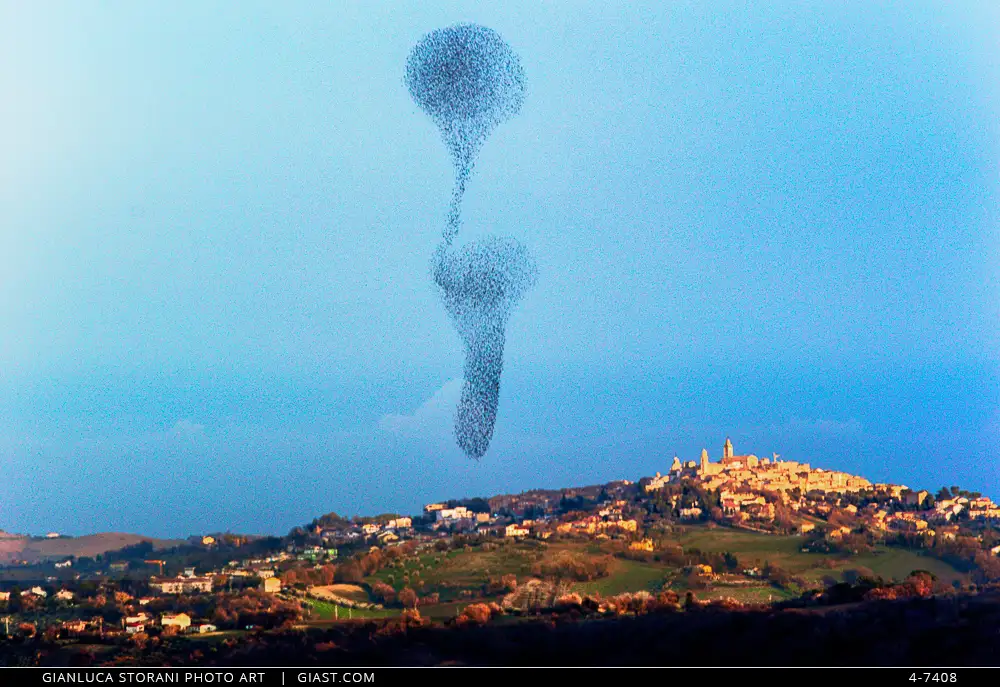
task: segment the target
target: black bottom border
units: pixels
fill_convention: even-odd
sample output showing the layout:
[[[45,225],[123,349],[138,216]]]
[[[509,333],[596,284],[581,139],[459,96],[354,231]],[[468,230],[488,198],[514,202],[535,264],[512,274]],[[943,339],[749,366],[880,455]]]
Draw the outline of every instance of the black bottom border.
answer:
[[[657,673],[670,678],[696,677],[739,682],[758,677],[768,680],[769,685],[787,684],[799,686],[823,673],[823,680],[863,679],[868,683],[874,678],[882,685],[949,685],[980,679],[987,673],[1000,674],[1000,667],[941,668],[859,667],[604,667],[480,667],[448,666],[444,667],[299,667],[176,668],[148,667],[75,668],[26,667],[0,668],[0,684],[23,685],[212,685],[259,685],[267,687],[309,685],[415,685],[429,678],[428,671],[457,671],[463,675],[450,677],[480,683],[498,681],[533,684],[558,679],[560,672],[573,681],[606,685],[612,671],[626,673],[622,679],[640,677],[634,673]]]

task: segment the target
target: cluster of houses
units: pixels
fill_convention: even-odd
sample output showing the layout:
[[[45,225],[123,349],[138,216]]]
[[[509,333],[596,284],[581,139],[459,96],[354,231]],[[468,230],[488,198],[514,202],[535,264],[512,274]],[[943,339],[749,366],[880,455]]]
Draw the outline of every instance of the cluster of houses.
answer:
[[[954,524],[962,513],[971,521],[992,522],[1000,521],[1000,509],[987,496],[973,499],[958,497],[951,499],[944,499],[934,503],[933,507],[922,510],[889,512],[885,509],[879,509],[871,513],[872,524],[875,529],[892,530],[921,533],[931,536],[941,534],[948,538],[953,538],[959,527]],[[920,499],[918,503],[922,506],[925,499]]]
[[[640,524],[633,518],[626,517],[624,511],[627,502],[623,500],[617,500],[605,506],[595,513],[566,522],[559,522],[554,529],[561,534],[580,533],[590,535],[594,535],[599,538],[605,538],[614,533],[637,533]]]
[[[774,517],[774,506],[762,497],[765,492],[776,494],[795,511],[809,501],[803,496],[812,493],[844,495],[864,490],[883,494],[904,505],[923,507],[931,495],[926,491],[913,491],[904,485],[873,484],[865,478],[842,472],[813,468],[807,463],[778,460],[777,453],[771,458],[759,458],[754,455],[735,455],[731,440],[727,437],[720,462],[712,462],[706,449],[702,450],[700,461],[683,462],[675,456],[668,474],[645,479],[641,483],[647,493],[655,492],[670,484],[694,479],[706,489],[719,491],[723,513],[737,520],[757,519],[764,520]],[[964,511],[971,520],[1000,520],[1000,507],[987,497],[970,498],[958,496],[934,502],[933,507],[916,515],[911,512],[893,512],[887,507],[876,507],[864,514],[875,529],[923,531],[930,525],[947,523]],[[700,518],[701,508],[682,509],[681,517]],[[798,498],[791,496],[796,489]]]
[[[772,458],[760,458],[754,454],[736,455],[731,441],[728,437],[724,444],[722,457],[719,462],[711,462],[707,449],[702,450],[700,460],[683,462],[675,456],[667,476],[658,474],[643,485],[646,492],[656,491],[671,483],[677,483],[685,479],[694,479],[703,484],[706,489],[723,491],[730,496],[730,510],[741,511],[743,506],[737,495],[761,493],[765,491],[785,495],[797,489],[803,494],[812,491],[844,493],[855,492],[871,488],[871,483],[867,479],[842,472],[813,468],[807,463],[778,460],[779,456],[775,453]],[[754,503],[753,499],[747,499],[747,505]]]
[[[956,521],[961,513],[965,513],[970,521],[993,522],[1000,520],[1000,509],[987,497],[968,498],[960,497],[939,500],[930,506],[930,494],[926,491],[913,491],[904,486],[875,484],[874,491],[892,495],[895,500],[880,505],[873,503],[860,509],[852,504],[841,505],[840,509],[848,515],[857,517],[859,523],[875,533],[895,531],[920,534],[930,537],[940,535],[946,539],[954,539],[959,531]],[[828,517],[834,508],[828,504],[811,504],[807,507],[798,507],[821,517]],[[909,506],[917,506],[918,510],[901,510],[893,506],[893,503]]]
[[[406,537],[408,533],[412,532],[413,526],[412,518],[400,516],[382,522],[376,521],[365,522],[361,524],[351,523],[343,527],[331,528],[316,527],[312,534],[319,536],[326,543],[348,542],[373,539],[380,544],[385,545],[397,542]],[[333,555],[328,557],[336,558],[336,549],[332,549]],[[316,550],[312,548],[312,555],[319,555]],[[306,553],[311,553],[307,548]]]
[[[194,621],[188,613],[161,613],[158,619],[143,610],[133,615],[122,617],[120,628],[107,626],[100,616],[89,619],[75,619],[62,622],[58,625],[69,634],[96,634],[109,635],[120,634],[133,635],[146,632],[149,627],[155,625],[165,628],[174,627],[181,633],[193,633],[202,634],[215,632],[219,629],[208,621]]]
[[[33,597],[43,599],[48,598],[48,592],[39,586],[34,586],[29,589],[20,591],[20,597]],[[58,600],[67,602],[72,601],[75,597],[75,593],[66,589],[61,589],[54,594],[54,598]],[[0,600],[5,602],[10,600],[12,592],[8,591],[0,591]]]
[[[159,625],[164,628],[172,627],[177,628],[177,632],[203,634],[217,631],[217,627],[213,624],[205,621],[194,622],[189,614],[181,612],[182,613],[161,613],[159,620]],[[155,620],[151,615],[142,611],[133,616],[126,616],[122,621],[122,625],[126,634],[135,634],[145,632],[148,625],[154,624]]]
[[[195,568],[185,568],[184,574],[172,578],[154,577],[150,579],[150,587],[159,594],[180,594],[209,593],[213,591],[214,581],[211,575],[199,576],[195,574]],[[281,583],[273,568],[259,567],[245,567],[241,566],[233,568],[226,567],[222,572],[237,577],[242,576],[246,577],[253,576],[261,579],[260,589],[267,593],[277,593],[281,591]],[[229,565],[237,562],[233,561]]]
[[[972,498],[964,496],[954,496],[954,497],[935,501],[924,515],[928,523],[932,524],[949,522],[964,513],[970,520],[1000,520],[1000,507],[989,498],[984,496]],[[917,492],[910,492],[905,497],[905,503],[922,507],[930,500],[929,492],[922,490]]]

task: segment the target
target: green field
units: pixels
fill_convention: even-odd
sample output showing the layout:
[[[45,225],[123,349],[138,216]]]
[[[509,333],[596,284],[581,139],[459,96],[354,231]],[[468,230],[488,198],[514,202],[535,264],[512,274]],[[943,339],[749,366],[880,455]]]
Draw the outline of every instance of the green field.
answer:
[[[312,615],[306,619],[310,622],[327,622],[339,620],[370,618],[386,618],[400,615],[401,611],[397,609],[363,609],[342,607],[327,601],[315,599],[309,599],[303,602],[312,609]]]
[[[409,585],[423,595],[438,592],[444,601],[453,598],[463,589],[479,590],[492,578],[498,578],[507,574],[514,574],[519,580],[526,579],[530,574],[532,564],[540,554],[536,548],[512,541],[489,551],[478,547],[468,551],[428,552],[409,559],[400,567],[384,568],[365,580],[370,584],[381,582],[389,584],[398,591]]]
[[[667,574],[673,570],[659,563],[648,563],[622,559],[615,559],[608,576],[594,580],[574,584],[574,590],[582,594],[588,593],[609,596],[625,592],[647,591],[654,592],[661,590]]]
[[[422,606],[418,609],[421,615],[435,620],[442,621],[452,618],[459,614],[462,610],[473,602],[467,601],[462,602],[451,602]]]
[[[426,552],[409,558],[399,565],[383,569],[366,579],[366,583],[387,582],[397,590],[410,585],[421,597],[438,592],[440,603],[420,608],[423,615],[437,619],[453,618],[464,606],[479,600],[501,601],[502,593],[482,600],[480,593],[489,580],[513,573],[521,584],[532,577],[532,567],[538,561],[554,559],[566,553],[584,557],[603,557],[608,555],[598,542],[588,541],[522,542],[510,541],[488,550],[480,547],[442,552]],[[802,552],[803,537],[795,535],[773,535],[724,527],[696,526],[683,527],[672,539],[687,551],[694,549],[717,553],[729,552],[737,556],[743,565],[762,567],[767,563],[779,566],[803,581],[807,588],[820,588],[834,581],[843,581],[848,570],[874,574],[888,580],[902,580],[915,569],[928,570],[946,583],[967,578],[949,564],[916,551],[878,545],[872,552],[855,556]],[[666,587],[684,593],[688,583],[680,570],[665,563],[614,558],[607,577],[572,584],[572,589],[581,594],[598,594],[605,597],[644,590],[654,593]],[[746,603],[765,603],[797,596],[803,590],[782,590],[762,580],[750,586],[727,586],[720,584],[694,592],[699,599],[730,597]],[[333,604],[312,601],[320,619],[333,619]],[[398,614],[398,610],[355,612],[356,617],[383,617]]]
[[[901,580],[917,569],[927,570],[946,583],[964,580],[968,577],[944,561],[909,550],[892,547],[877,547],[873,553],[855,556],[848,559],[837,569],[841,571],[864,566],[885,579]]]
[[[769,562],[779,566],[811,583],[819,585],[826,576],[842,580],[844,571],[866,568],[887,580],[903,580],[911,571],[919,569],[927,570],[946,582],[965,579],[964,575],[947,563],[912,550],[877,545],[872,553],[844,557],[801,551],[803,540],[799,535],[772,535],[727,528],[690,527],[677,539],[685,549],[695,548],[708,552],[731,552],[741,560],[760,565]]]
[[[233,638],[245,635],[248,632],[244,630],[223,630],[215,632],[202,634],[190,634],[176,635],[173,639],[181,641],[198,642],[210,644],[218,643],[228,638]]]
[[[769,585],[762,585],[749,587],[717,587],[707,590],[693,592],[697,599],[703,601],[725,598],[732,598],[743,603],[752,604],[766,604],[796,597],[795,593]]]

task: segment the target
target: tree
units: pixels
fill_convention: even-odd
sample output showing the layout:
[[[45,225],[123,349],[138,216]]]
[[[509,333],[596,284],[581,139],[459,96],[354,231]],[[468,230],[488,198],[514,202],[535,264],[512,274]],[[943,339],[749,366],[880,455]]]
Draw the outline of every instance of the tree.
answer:
[[[14,586],[9,592],[9,598],[7,602],[7,611],[10,613],[17,613],[21,611],[23,607],[20,587]]]
[[[407,587],[399,592],[398,598],[403,607],[409,609],[415,609],[418,602],[418,597],[416,593],[413,589]]]
[[[475,513],[490,513],[490,507],[488,501],[485,499],[477,497],[467,500],[464,505],[471,511]]]
[[[862,566],[857,568],[844,571],[843,575],[845,582],[851,585],[857,584],[864,578],[875,579],[875,573],[867,567]]]
[[[357,583],[362,581],[363,577],[361,566],[356,561],[350,561],[338,566],[334,577],[336,582],[345,583]]]
[[[379,570],[383,565],[384,561],[384,557],[380,550],[377,549],[366,554],[362,557],[360,563],[361,571],[364,576],[368,576],[373,574]]]
[[[380,582],[376,582],[372,588],[372,596],[381,603],[387,605],[393,603],[396,599],[396,592],[390,585]]]
[[[319,571],[317,571],[322,585],[331,585],[335,578],[337,566],[329,564],[321,567]]]

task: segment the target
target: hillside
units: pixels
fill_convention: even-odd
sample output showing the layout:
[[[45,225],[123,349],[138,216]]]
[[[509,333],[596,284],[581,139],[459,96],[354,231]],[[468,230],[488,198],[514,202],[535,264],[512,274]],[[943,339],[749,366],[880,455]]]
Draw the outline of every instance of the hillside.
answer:
[[[92,557],[145,541],[152,542],[155,549],[164,549],[184,544],[183,540],[162,540],[136,534],[111,532],[88,535],[77,537],[39,538],[11,535],[0,537],[0,564],[7,564],[19,560],[35,563],[51,560],[71,557]]]

